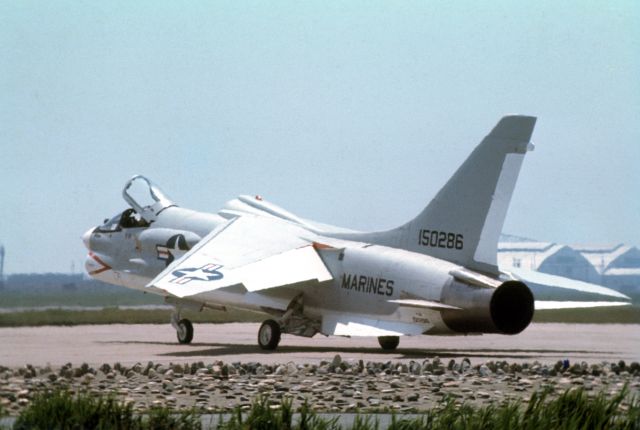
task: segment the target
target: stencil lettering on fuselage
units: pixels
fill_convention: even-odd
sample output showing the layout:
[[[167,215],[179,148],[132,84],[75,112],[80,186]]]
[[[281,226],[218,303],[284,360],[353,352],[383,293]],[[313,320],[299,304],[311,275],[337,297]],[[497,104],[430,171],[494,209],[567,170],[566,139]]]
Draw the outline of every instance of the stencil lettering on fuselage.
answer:
[[[362,293],[382,295],[391,296],[393,293],[393,289],[394,281],[382,278],[351,274],[344,273],[342,276],[341,288],[351,290],[357,291]]]

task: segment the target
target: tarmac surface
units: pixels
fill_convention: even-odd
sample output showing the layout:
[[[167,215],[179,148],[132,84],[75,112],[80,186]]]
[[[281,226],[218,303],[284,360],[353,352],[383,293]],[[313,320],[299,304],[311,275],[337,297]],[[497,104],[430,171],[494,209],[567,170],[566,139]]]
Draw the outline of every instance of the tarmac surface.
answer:
[[[293,362],[297,364],[330,361],[337,353],[345,360],[388,361],[398,362],[439,358],[444,360],[468,358],[473,366],[491,360],[505,360],[511,362],[530,362],[553,363],[565,359],[575,362],[597,363],[624,360],[628,362],[640,361],[640,324],[533,324],[522,333],[514,336],[496,335],[468,336],[429,336],[403,337],[397,350],[389,352],[380,350],[376,338],[349,338],[316,336],[310,339],[284,334],[276,352],[266,352],[259,349],[256,340],[259,323],[231,323],[227,324],[195,324],[194,342],[189,345],[178,345],[173,328],[169,325],[93,325],[66,327],[55,326],[8,328],[0,328],[0,365],[13,368],[30,364],[34,366],[61,366],[67,363],[99,366],[103,363],[121,363],[126,366],[151,361],[155,363],[191,363],[196,361],[255,362],[266,364]]]

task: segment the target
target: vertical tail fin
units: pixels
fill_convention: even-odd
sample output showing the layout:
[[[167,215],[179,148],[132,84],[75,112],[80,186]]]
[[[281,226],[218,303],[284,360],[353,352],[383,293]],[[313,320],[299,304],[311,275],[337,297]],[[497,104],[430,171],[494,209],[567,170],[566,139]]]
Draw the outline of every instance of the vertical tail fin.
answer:
[[[400,227],[386,232],[366,233],[356,239],[418,252],[463,265],[469,268],[490,273],[497,273],[497,245],[517,178],[526,152],[534,148],[530,141],[536,120],[535,116],[504,116],[493,129],[475,149],[428,205],[415,219]]]

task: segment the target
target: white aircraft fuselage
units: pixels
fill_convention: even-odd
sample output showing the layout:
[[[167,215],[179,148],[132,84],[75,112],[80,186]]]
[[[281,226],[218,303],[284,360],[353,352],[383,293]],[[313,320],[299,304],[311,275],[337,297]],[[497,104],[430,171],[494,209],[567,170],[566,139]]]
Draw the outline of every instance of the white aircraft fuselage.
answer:
[[[352,336],[377,336],[383,349],[394,349],[402,335],[489,333],[516,334],[525,329],[533,317],[534,297],[523,281],[499,272],[496,262],[497,242],[524,155],[532,146],[529,142],[536,118],[521,116],[509,116],[502,119],[421,213],[406,224],[390,231],[363,233],[320,224],[302,219],[260,197],[241,196],[229,202],[216,214],[205,213],[179,207],[146,178],[136,175],[125,185],[123,196],[131,208],[84,234],[83,240],[89,251],[85,268],[92,277],[106,282],[161,295],[177,309],[171,319],[181,343],[189,343],[193,335],[192,323],[180,317],[181,309],[207,307],[223,311],[230,307],[260,311],[272,316],[259,328],[258,343],[264,350],[277,348],[281,332],[311,337],[316,334]],[[142,199],[132,197],[135,189]]]

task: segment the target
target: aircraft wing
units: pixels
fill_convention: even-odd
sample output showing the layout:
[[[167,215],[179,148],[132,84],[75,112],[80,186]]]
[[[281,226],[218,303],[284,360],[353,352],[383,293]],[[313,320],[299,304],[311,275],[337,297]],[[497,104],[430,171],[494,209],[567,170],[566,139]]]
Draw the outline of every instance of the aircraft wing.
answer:
[[[503,272],[512,278],[525,282],[532,292],[535,298],[535,310],[582,308],[631,305],[631,298],[617,291],[598,285],[540,272],[514,268],[510,268],[508,272]]]
[[[191,250],[164,270],[147,285],[161,289],[179,298],[196,295],[205,292],[233,286],[240,286],[250,293],[314,280],[320,282],[331,280],[332,276],[326,267],[313,246],[313,242],[302,237],[305,232],[295,226],[265,218],[247,215],[233,219],[204,238]]]

